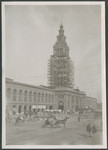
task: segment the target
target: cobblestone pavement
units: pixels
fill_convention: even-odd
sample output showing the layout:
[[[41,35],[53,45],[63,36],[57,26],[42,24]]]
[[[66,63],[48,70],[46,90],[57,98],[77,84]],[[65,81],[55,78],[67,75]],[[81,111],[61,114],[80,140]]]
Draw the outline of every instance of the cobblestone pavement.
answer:
[[[67,115],[69,118],[66,124],[66,125],[65,129],[62,125],[60,128],[42,128],[42,124],[43,125],[45,121],[43,120],[38,120],[34,119],[26,121],[18,126],[19,125],[14,125],[14,123],[7,123],[6,128],[6,144],[9,145],[98,145],[102,144],[102,133],[101,120],[97,119],[87,119],[81,118],[80,122],[78,122],[78,117],[76,116]],[[91,136],[89,136],[86,130],[86,126],[88,123],[89,122],[96,125],[98,131],[95,135],[91,134]],[[66,116],[62,115],[59,115],[56,117],[60,118],[64,118]]]

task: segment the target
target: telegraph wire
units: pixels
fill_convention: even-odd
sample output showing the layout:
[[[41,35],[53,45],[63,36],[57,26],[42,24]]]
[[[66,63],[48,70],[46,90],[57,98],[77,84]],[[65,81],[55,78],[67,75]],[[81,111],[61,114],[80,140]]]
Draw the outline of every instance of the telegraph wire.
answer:
[[[94,83],[95,81],[99,80],[100,77],[97,78],[92,80],[85,84],[79,86],[81,87],[81,88],[89,85],[90,84]],[[98,84],[103,84],[101,83],[100,83]]]
[[[99,66],[97,65],[89,65],[85,67],[77,66],[76,65],[74,71],[78,70],[78,67],[81,71],[82,70],[86,68],[87,68],[90,69],[88,68]]]

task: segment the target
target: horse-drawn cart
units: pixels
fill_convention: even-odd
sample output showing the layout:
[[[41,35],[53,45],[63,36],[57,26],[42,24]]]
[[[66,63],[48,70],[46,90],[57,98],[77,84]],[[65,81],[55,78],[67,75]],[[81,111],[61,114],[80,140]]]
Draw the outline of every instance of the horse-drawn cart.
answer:
[[[42,127],[61,127],[58,125],[62,124],[65,128],[65,126],[67,119],[68,119],[70,118],[66,117],[62,120],[57,120],[57,118],[52,117],[54,118],[51,117],[46,119],[44,125],[43,123]]]
[[[44,127],[55,127],[55,124],[57,119],[53,117],[48,117],[45,121],[45,123],[41,126]]]

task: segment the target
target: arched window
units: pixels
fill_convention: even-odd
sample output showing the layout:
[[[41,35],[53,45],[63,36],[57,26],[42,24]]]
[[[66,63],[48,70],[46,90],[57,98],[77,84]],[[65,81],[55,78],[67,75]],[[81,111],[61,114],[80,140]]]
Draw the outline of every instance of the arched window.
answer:
[[[18,109],[18,112],[21,113],[22,109],[22,105],[20,105]]]
[[[38,102],[40,102],[40,93],[38,93]]]
[[[31,103],[32,99],[32,92],[30,90],[29,95],[29,100]]]
[[[26,103],[27,99],[27,91],[25,91],[24,96],[24,100]]]
[[[16,97],[17,91],[15,88],[13,91],[13,101],[16,101]]]
[[[20,90],[19,93],[19,101],[22,101],[22,90]]]
[[[74,95],[73,97],[73,105],[74,103]]]
[[[70,104],[70,103],[68,100],[67,102],[68,108]]]
[[[54,101],[54,95],[52,95],[52,104]]]
[[[82,107],[82,102],[81,97],[79,98],[80,102],[80,107]]]
[[[17,109],[15,104],[14,106],[13,104],[13,112],[14,116],[16,113],[16,109]]]
[[[51,99],[51,95],[49,93],[49,103]]]
[[[24,113],[27,109],[27,105],[25,105],[24,108]]]
[[[45,96],[45,102],[47,102],[47,93]]]
[[[42,103],[44,100],[44,93],[42,93]]]
[[[6,92],[6,96],[7,100],[11,101],[10,100],[10,88],[8,88]]]
[[[36,92],[34,92],[34,102],[36,102]]]

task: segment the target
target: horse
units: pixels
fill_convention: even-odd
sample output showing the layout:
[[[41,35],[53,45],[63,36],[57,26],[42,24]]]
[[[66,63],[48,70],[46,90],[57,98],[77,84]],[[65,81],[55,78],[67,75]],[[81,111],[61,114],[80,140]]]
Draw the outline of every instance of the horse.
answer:
[[[62,120],[57,120],[55,123],[56,126],[59,127],[59,124],[63,124],[64,126],[64,128],[67,120],[68,119],[70,118],[66,117]]]

